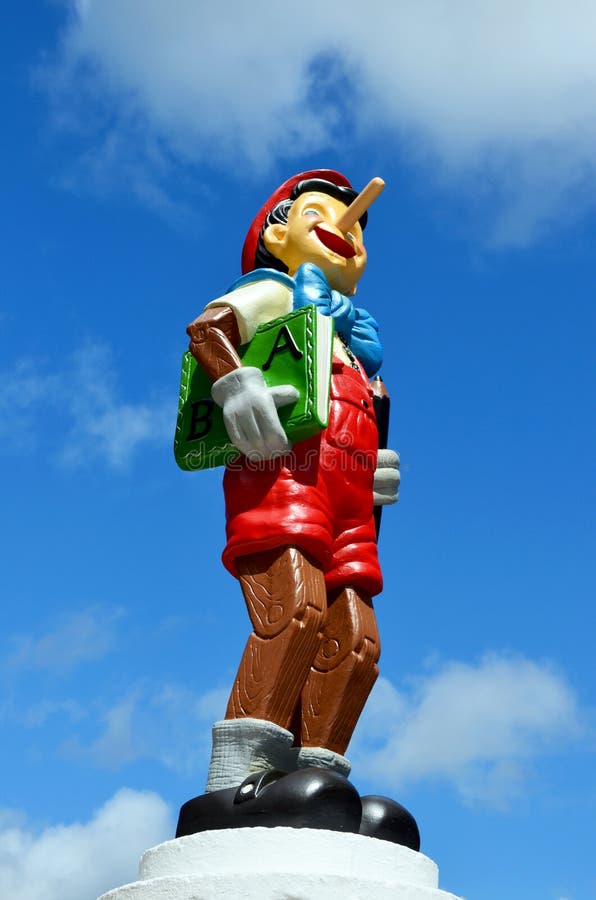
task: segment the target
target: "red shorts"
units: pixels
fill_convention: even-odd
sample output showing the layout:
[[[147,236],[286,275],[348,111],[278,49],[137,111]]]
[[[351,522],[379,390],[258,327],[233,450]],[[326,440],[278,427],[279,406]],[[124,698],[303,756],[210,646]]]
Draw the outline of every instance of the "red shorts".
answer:
[[[235,558],[282,546],[295,545],[315,558],[323,570],[328,590],[353,585],[373,597],[382,590],[382,578],[379,566],[373,512],[373,478],[376,465],[378,438],[371,391],[367,379],[354,369],[334,359],[332,376],[329,425],[321,434],[295,445],[291,452],[280,458],[262,463],[251,462],[243,457],[228,466],[224,478],[227,524],[227,543],[222,558],[227,569],[236,576]]]

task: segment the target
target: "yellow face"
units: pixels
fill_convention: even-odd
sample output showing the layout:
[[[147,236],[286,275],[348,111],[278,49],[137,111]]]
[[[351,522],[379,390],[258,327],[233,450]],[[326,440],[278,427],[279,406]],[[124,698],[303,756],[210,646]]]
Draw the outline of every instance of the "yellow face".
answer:
[[[334,225],[346,208],[345,204],[328,195],[317,192],[308,192],[299,196],[294,202],[289,214],[287,224],[271,224],[264,232],[263,237],[266,248],[286,265],[290,275],[294,275],[299,266],[307,261],[315,264],[324,272],[331,287],[347,295],[355,294],[357,283],[365,268],[367,258],[360,224],[356,223],[347,234],[342,232]]]

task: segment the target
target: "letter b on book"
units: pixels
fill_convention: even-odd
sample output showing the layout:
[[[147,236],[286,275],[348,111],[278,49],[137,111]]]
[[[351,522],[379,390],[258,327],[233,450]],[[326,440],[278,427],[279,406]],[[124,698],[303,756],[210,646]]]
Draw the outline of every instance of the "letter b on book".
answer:
[[[333,320],[319,313],[314,306],[306,306],[289,314],[259,326],[251,342],[240,349],[243,364],[261,368],[268,386],[291,384],[300,392],[296,403],[279,409],[280,420],[292,444],[312,436],[326,427],[328,420],[333,334]],[[236,447],[230,443],[224,424],[221,410],[211,398],[211,382],[188,350],[183,358],[179,406],[174,447],[176,461],[185,471],[227,464],[240,455]]]

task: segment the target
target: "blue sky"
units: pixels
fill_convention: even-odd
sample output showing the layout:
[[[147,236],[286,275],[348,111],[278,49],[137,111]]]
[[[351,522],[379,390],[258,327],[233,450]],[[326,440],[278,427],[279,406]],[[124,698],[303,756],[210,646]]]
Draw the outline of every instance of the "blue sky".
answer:
[[[320,166],[341,169],[359,189],[376,174],[388,182],[366,229],[369,263],[358,296],[380,322],[386,350],[383,373],[392,397],[391,444],[402,453],[401,503],[384,513],[380,550],[386,585],[376,604],[383,638],[382,674],[350,748],[354,782],[362,792],[387,793],[410,807],[420,823],[424,850],[439,863],[442,887],[472,900],[586,900],[596,896],[593,851],[596,792],[594,777],[594,310],[596,207],[596,12],[589,2],[459,3],[457,11],[440,2],[368,2],[366,22],[357,3],[302,4],[305,26],[289,31],[283,4],[229,2],[212,9],[198,3],[121,0],[37,1],[7,19],[2,37],[3,163],[0,425],[3,483],[3,624],[0,652],[3,791],[0,796],[0,894],[51,900],[87,900],[134,877],[140,851],[170,836],[179,804],[204,789],[211,723],[221,715],[249,627],[238,588],[218,561],[224,539],[220,472],[182,473],[171,450],[186,324],[237,277],[244,233],[266,195],[292,173]]]

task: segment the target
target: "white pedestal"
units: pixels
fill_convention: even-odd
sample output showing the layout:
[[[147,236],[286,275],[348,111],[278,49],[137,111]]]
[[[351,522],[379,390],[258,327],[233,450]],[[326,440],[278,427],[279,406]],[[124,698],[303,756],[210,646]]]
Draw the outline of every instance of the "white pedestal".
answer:
[[[422,854],[392,843],[358,835],[311,829],[274,828],[239,828],[199,833],[169,841],[145,852],[140,862],[139,881],[105,893],[99,900],[247,900],[423,900],[459,900],[454,895],[438,889],[438,869],[434,862]]]

